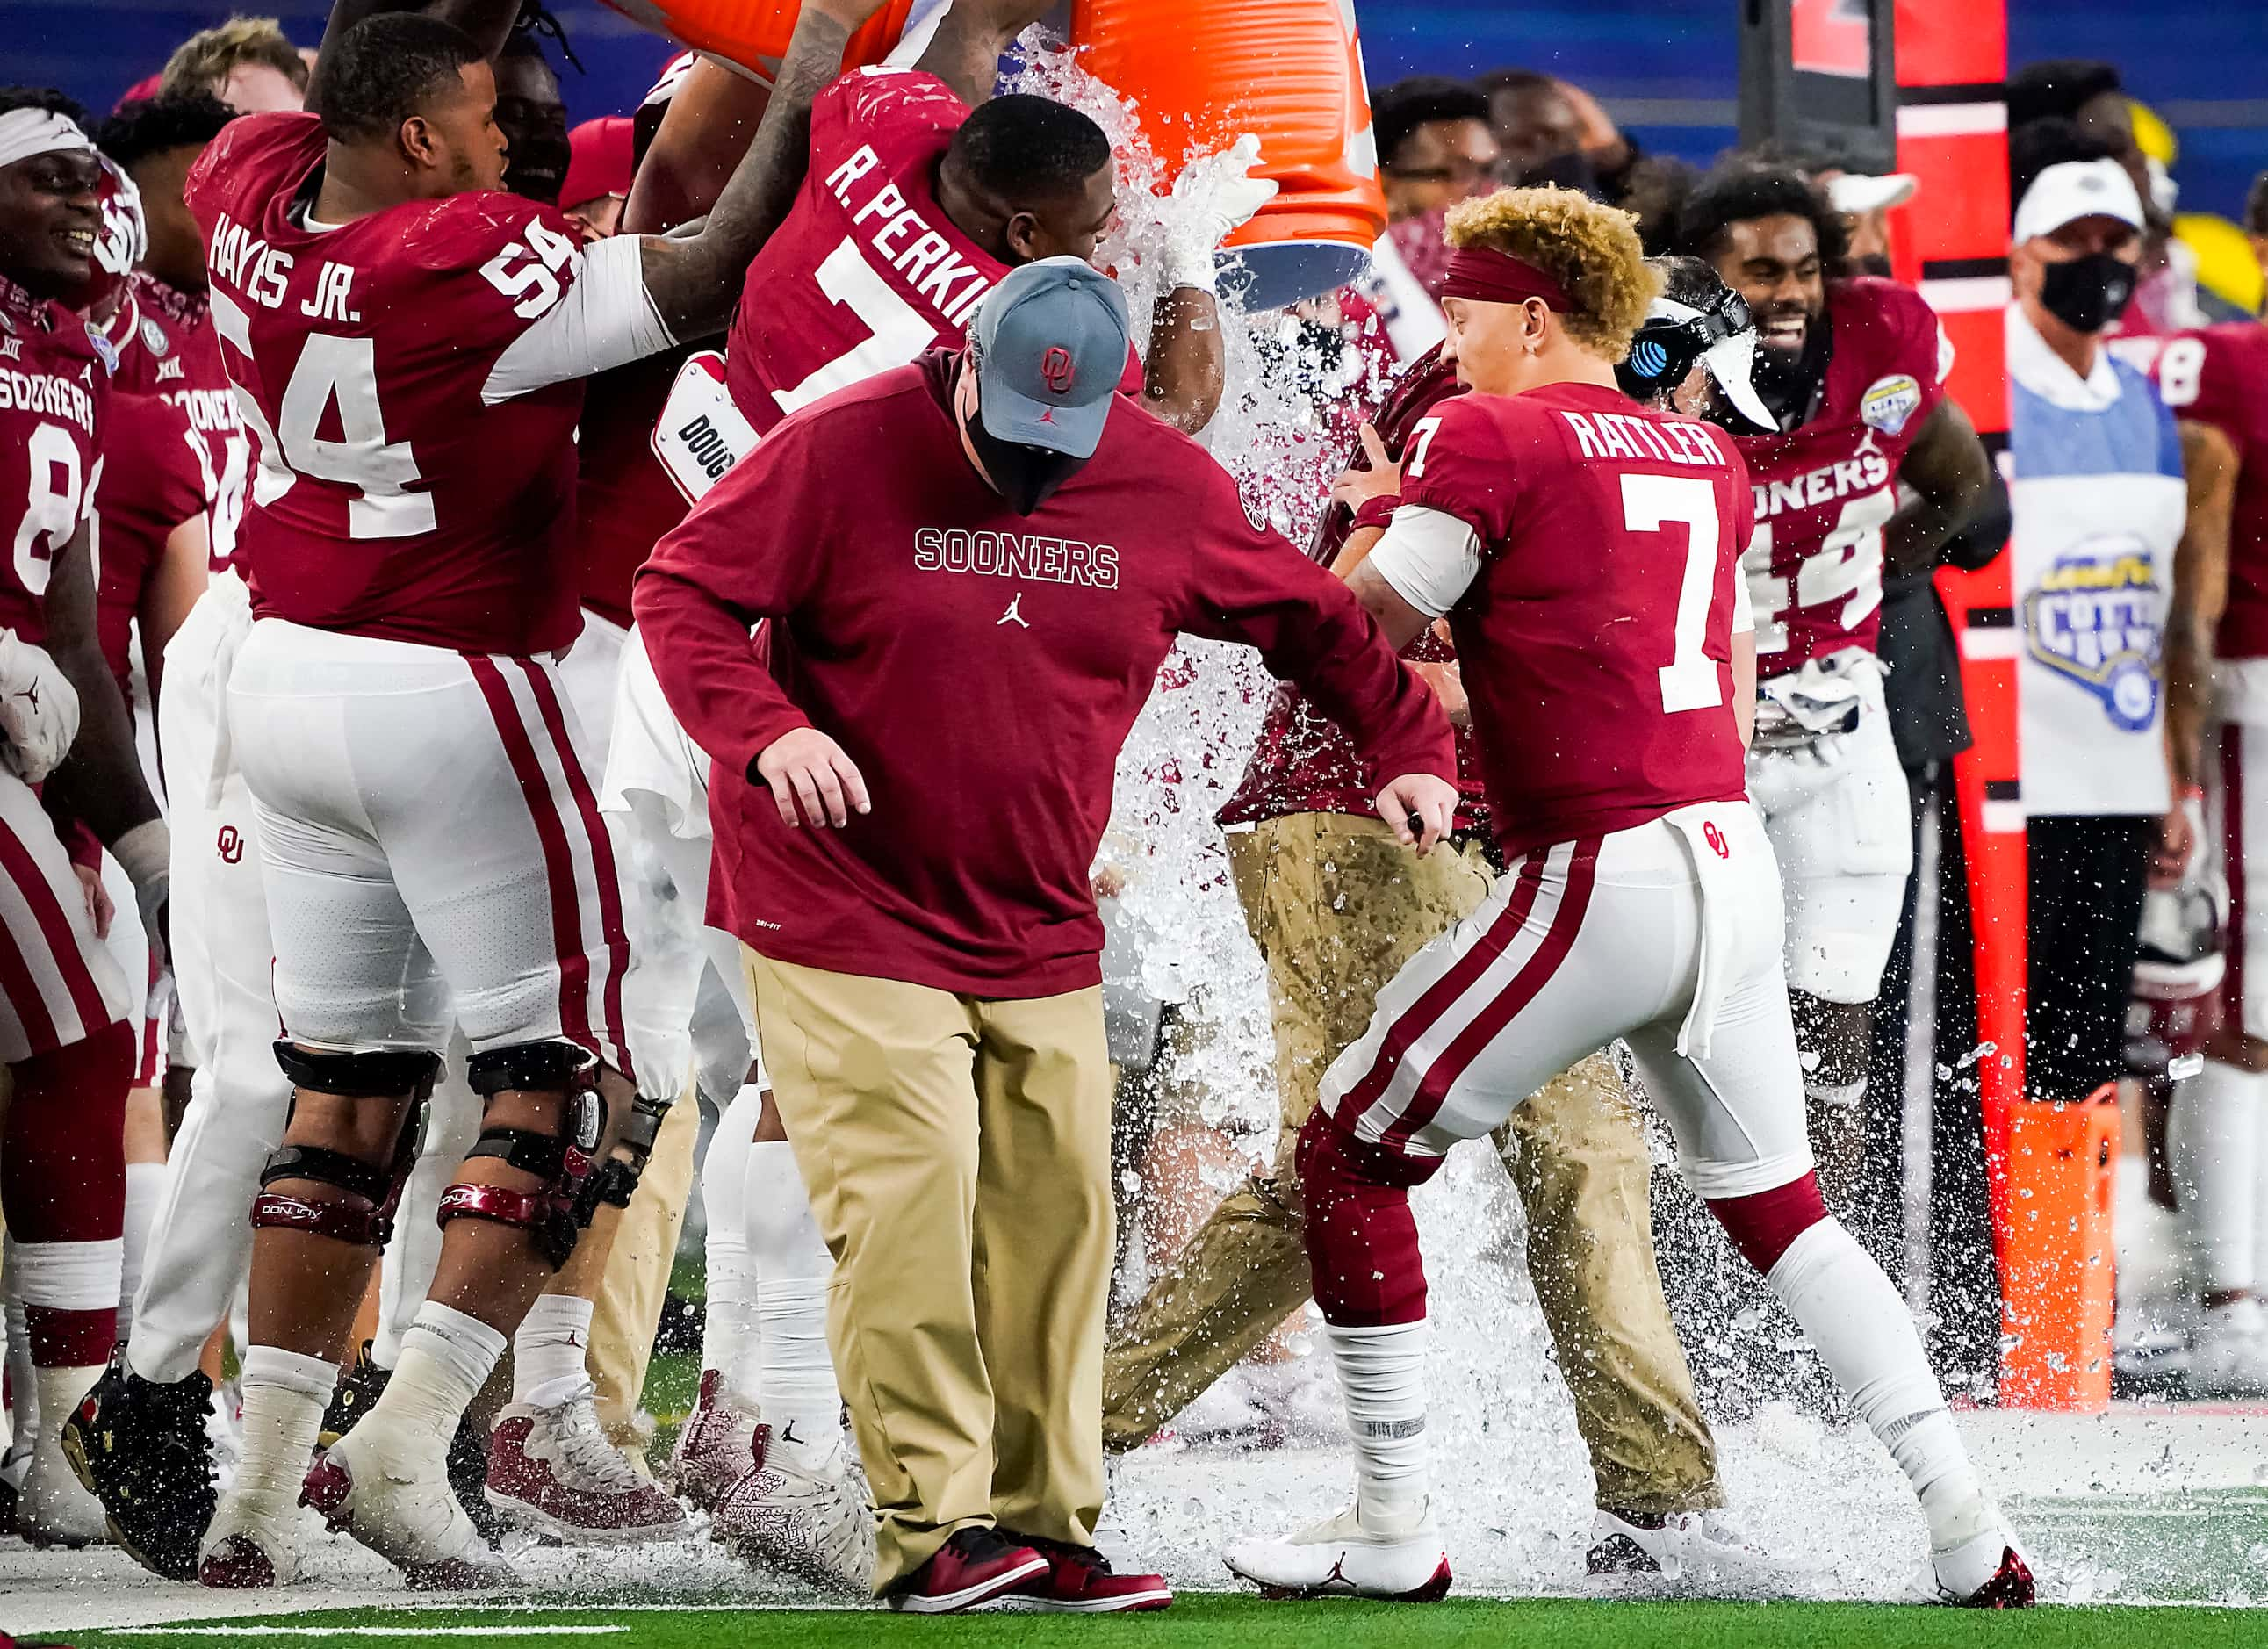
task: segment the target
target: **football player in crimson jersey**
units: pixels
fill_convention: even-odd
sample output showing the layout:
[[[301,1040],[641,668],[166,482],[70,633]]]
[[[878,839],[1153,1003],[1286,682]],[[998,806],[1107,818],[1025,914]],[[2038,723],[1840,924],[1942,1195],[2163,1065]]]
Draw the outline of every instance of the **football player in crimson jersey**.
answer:
[[[14,959],[0,976],[0,1049],[11,1090],[0,1118],[0,1196],[11,1240],[11,1288],[25,1305],[33,1390],[18,1394],[18,1415],[41,1414],[16,1525],[34,1540],[77,1544],[103,1538],[102,1508],[75,1482],[60,1447],[62,1423],[100,1372],[114,1336],[124,1189],[122,1116],[136,1049],[128,1021],[137,997],[99,939],[89,898],[46,811],[85,821],[129,870],[153,931],[164,902],[167,834],[140,770],[126,709],[97,644],[91,526],[110,400],[108,348],[64,302],[86,288],[101,220],[95,193],[101,166],[69,101],[55,92],[0,91],[0,530],[16,548],[0,574],[0,870],[7,883],[4,948]]]
[[[1367,786],[1351,740],[1292,688],[1280,688],[1244,781],[1220,815],[1238,898],[1268,971],[1284,1117],[1276,1159],[1214,1210],[1113,1330],[1105,1359],[1104,1427],[1108,1447],[1137,1447],[1240,1360],[1311,1293],[1294,1149],[1329,1065],[1363,1034],[1379,990],[1427,940],[1472,914],[1491,885],[1486,808],[1454,656],[1438,624],[1415,640],[1407,654],[1457,721],[1462,804],[1448,849],[1414,862],[1398,852],[1384,823],[1362,815]],[[1713,1445],[1663,1295],[1652,1248],[1624,1215],[1647,1198],[1647,1147],[1610,1059],[1593,1055],[1544,1085],[1496,1136],[1528,1217],[1528,1262],[1591,1459],[1598,1507],[1587,1566],[1592,1575],[1705,1566],[1719,1573],[1753,1562],[1713,1510],[1726,1504]],[[1340,479],[1312,553],[1346,577],[1395,505],[1390,473],[1422,423],[1464,390],[1454,363],[1429,350],[1393,387],[1364,442],[1386,465],[1364,456]],[[1707,266],[1683,259],[1709,288],[1723,291]],[[1697,365],[1692,350],[1680,350],[1675,379]]]
[[[1845,252],[1842,218],[1793,172],[1734,166],[1704,179],[1685,203],[1678,224],[1679,251],[1707,260],[1754,312],[1760,340],[1755,384],[1776,430],[1731,419],[1754,486],[1756,526],[1743,557],[1754,609],[1762,698],[1749,782],[1779,862],[1788,900],[1786,968],[1806,1067],[1813,1135],[1830,1200],[1850,1213],[1864,1138],[1861,1114],[1874,1002],[1897,928],[1912,851],[1908,795],[1883,703],[1876,647],[1884,571],[1926,569],[1991,486],[1990,463],[1966,416],[1943,394],[1944,343],[1933,311],[1912,291],[1877,278],[1830,279]]]
[[[2177,553],[2176,585],[2190,593],[2194,623],[2170,625],[2167,639],[2168,726],[2178,770],[2205,774],[2209,863],[2217,863],[2229,894],[2225,943],[2228,982],[2222,1028],[2207,1049],[2204,1071],[2176,1087],[2167,1129],[2181,1215],[2203,1293],[2188,1382],[2198,1394],[2257,1395],[2268,1385],[2268,965],[2251,953],[2268,949],[2268,897],[2251,887],[2248,870],[2268,865],[2268,803],[2257,794],[2268,752],[2268,325],[2244,320],[2150,342],[2160,395],[2177,416],[2189,490],[2188,526]],[[2268,173],[2252,189],[2248,215],[2260,244],[2268,244]]]
[[[229,677],[230,734],[257,806],[294,1111],[254,1207],[254,1344],[246,1356],[246,1463],[208,1531],[199,1579],[218,1586],[273,1585],[293,1572],[300,1498],[423,1581],[484,1580],[502,1572],[449,1490],[443,1458],[457,1420],[539,1290],[571,1268],[585,1226],[613,1220],[634,1184],[637,1153],[620,984],[626,958],[614,853],[552,657],[577,633],[571,499],[581,378],[724,325],[732,281],[786,208],[774,183],[783,135],[767,127],[699,232],[676,239],[624,236],[588,249],[556,210],[497,193],[505,159],[490,65],[518,7],[487,0],[346,24],[361,0],[342,0],[316,70],[313,112],[233,121],[191,172],[188,197],[209,242],[214,318],[261,458],[243,534],[256,616]],[[386,1392],[310,1474],[305,1469],[348,1326],[391,1219],[451,1012],[468,1040],[487,1130],[446,1193],[440,1268]],[[849,31],[823,4],[799,22],[840,48]]]
[[[1426,1284],[1408,1190],[1434,1174],[1451,1145],[1491,1130],[1556,1071],[1623,1037],[1676,1137],[1682,1172],[1795,1317],[1917,1490],[1930,1528],[1933,1588],[1949,1601],[2029,1603],[2031,1577],[1967,1457],[1898,1292],[1822,1204],[1805,1135],[1801,1078],[1782,968],[1778,872],[1744,780],[1754,660],[1739,563],[1753,512],[1745,465],[1720,431],[1629,401],[1614,374],[1656,290],[1629,217],[1564,189],[1513,189],[1452,209],[1446,356],[1470,390],[1418,423],[1395,475],[1400,504],[1349,582],[1394,641],[1405,644],[1442,615],[1450,621],[1506,874],[1472,917],[1418,953],[1382,991],[1368,1032],[1333,1064],[1299,1145],[1308,1251],[1359,1464],[1355,1503],[1298,1535],[1243,1542],[1226,1555],[1231,1569],[1271,1590],[1432,1599],[1451,1584],[1425,1464]]]

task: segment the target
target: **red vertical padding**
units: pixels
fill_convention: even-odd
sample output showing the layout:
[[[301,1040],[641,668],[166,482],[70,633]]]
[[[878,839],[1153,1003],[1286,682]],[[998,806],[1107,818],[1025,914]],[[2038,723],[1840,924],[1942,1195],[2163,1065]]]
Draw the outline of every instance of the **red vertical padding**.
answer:
[[[1996,452],[2006,444],[2008,396],[2002,332],[2009,217],[2004,82],[2007,75],[2006,0],[1896,0],[1895,72],[1900,91],[1898,167],[1922,180],[1914,202],[1898,214],[1897,269],[1938,307],[1957,353],[1948,387]],[[1962,682],[1977,744],[1955,761],[1975,925],[1979,1042],[1993,1049],[1978,1064],[1992,1222],[2006,1295],[2010,1272],[2009,1118],[2023,1094],[2022,1038],[2026,960],[2026,860],[2018,762],[2017,642],[2007,556],[1976,573],[1940,571],[1936,578],[1962,652]]]

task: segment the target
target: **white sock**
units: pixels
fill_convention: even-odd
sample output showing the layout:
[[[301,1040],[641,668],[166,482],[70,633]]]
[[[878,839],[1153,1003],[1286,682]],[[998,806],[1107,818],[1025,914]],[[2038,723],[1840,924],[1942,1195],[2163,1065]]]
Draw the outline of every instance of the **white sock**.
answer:
[[[1795,1318],[1864,1421],[1889,1451],[1915,1489],[1928,1523],[1933,1549],[1946,1550],[1982,1532],[1991,1515],[1980,1483],[1952,1421],[1904,1300],[1881,1269],[1837,1221],[1830,1217],[1806,1229],[1789,1245],[1765,1280]]]
[[[704,1248],[707,1278],[703,1369],[720,1372],[726,1385],[745,1399],[754,1401],[757,1393],[759,1332],[755,1294],[756,1274],[748,1258],[744,1210],[747,1152],[761,1110],[762,1088],[753,1083],[743,1085],[725,1111],[711,1138],[702,1167],[702,1189],[707,1227]]]
[[[1812,1104],[1837,1109],[1855,1109],[1863,1101],[1867,1086],[1865,1077],[1845,1083],[1834,1083],[1814,1078],[1806,1078],[1804,1085],[1807,1098]]]
[[[813,1219],[805,1188],[787,1142],[754,1142],[748,1146],[744,1189],[745,1243],[749,1267],[755,1275],[760,1369],[756,1392],[776,1449],[814,1471],[831,1461],[841,1443],[841,1400],[826,1336],[827,1292],[833,1263]]]
[[[539,1294],[513,1336],[513,1402],[546,1409],[564,1402],[588,1380],[586,1360],[594,1303],[572,1294]]]
[[[1415,1528],[1425,1515],[1429,1492],[1425,1368],[1430,1324],[1424,1318],[1411,1323],[1375,1327],[1324,1327],[1344,1402],[1348,1427],[1358,1462],[1358,1519],[1373,1533],[1392,1534]]]
[[[2268,1105],[2268,1074],[2257,1074],[2209,1059],[2199,1073],[2178,1085],[2171,1100],[2168,1125],[2169,1159],[2180,1206],[2180,1219],[2199,1285],[2205,1292],[2250,1290],[2256,1282],[2257,1206],[2262,1189],[2261,1146],[2268,1135],[2260,1120]]]
[[[19,1453],[36,1439],[40,1427],[40,1408],[36,1381],[31,1362],[24,1306],[14,1287],[18,1261],[18,1245],[9,1238],[0,1248],[0,1279],[8,1285],[4,1307],[6,1339],[6,1374],[11,1400],[11,1454]]]
[[[2268,1282],[2268,1122],[2264,1122],[2257,1130],[2253,1233],[2254,1256],[2251,1274],[2257,1283]]]
[[[337,1383],[338,1369],[328,1359],[255,1343],[245,1353],[241,1371],[243,1442],[240,1457],[230,1498],[260,1516],[279,1515],[296,1504],[320,1435],[321,1419]]]
[[[164,1162],[129,1162],[125,1167],[125,1194],[122,1230],[122,1255],[117,1328],[118,1339],[124,1341],[130,1332],[135,1302],[140,1290],[152,1222],[166,1189],[167,1169]]]
[[[428,1299],[404,1336],[401,1356],[386,1389],[357,1430],[379,1424],[380,1438],[399,1437],[437,1465],[443,1460],[458,1423],[503,1356],[506,1337],[487,1323],[440,1303]]]

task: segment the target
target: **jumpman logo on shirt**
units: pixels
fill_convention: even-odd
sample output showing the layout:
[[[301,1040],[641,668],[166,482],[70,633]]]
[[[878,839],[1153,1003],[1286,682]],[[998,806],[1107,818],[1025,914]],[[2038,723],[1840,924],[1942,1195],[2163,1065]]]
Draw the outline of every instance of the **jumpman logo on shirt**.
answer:
[[[1029,625],[1020,613],[1021,593],[1019,591],[1000,619],[996,621],[996,628],[1012,622],[1021,627],[1030,629]]]

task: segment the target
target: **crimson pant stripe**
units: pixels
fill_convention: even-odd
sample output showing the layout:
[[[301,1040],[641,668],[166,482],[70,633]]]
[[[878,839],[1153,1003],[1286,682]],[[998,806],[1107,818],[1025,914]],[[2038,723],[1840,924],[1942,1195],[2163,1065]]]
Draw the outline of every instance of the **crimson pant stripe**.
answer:
[[[112,1016],[79,949],[77,933],[33,858],[12,830],[0,827],[0,871],[13,882],[33,914],[77,1012],[83,1034],[90,1034],[112,1022]],[[40,1017],[48,1017],[42,1004]]]
[[[2224,843],[2223,858],[2229,904],[2225,937],[2226,964],[2223,1016],[2241,1033],[2249,1028],[2243,1026],[2246,894],[2244,857],[2244,806],[2242,754],[2244,736],[2244,724],[2233,721],[2223,724],[2220,739]]]
[[[1401,1148],[1437,1115],[1451,1086],[1482,1051],[1533,1001],[1565,961],[1580,931],[1594,887],[1600,838],[1579,842],[1569,865],[1563,898],[1543,941],[1502,991],[1488,1003],[1430,1064],[1401,1116],[1381,1135],[1381,1145]]]
[[[487,703],[511,766],[521,789],[542,853],[553,923],[555,948],[560,973],[559,1004],[563,1034],[584,1047],[596,1047],[588,1013],[588,962],[571,855],[550,787],[508,683],[492,659],[464,654],[471,674]]]
[[[16,1014],[25,1032],[28,1049],[35,1054],[60,1045],[57,1030],[13,930],[0,923],[0,991]],[[15,856],[21,854],[20,845],[4,825],[0,825],[0,857],[8,858],[12,873]]]
[[[571,741],[556,684],[549,674],[525,659],[517,661],[526,675],[590,844],[597,886],[602,933],[608,957],[603,995],[607,1029],[618,1070],[634,1082],[622,1008],[622,982],[630,963],[626,922],[611,839],[577,752]]]
[[[1477,944],[1394,1020],[1368,1072],[1346,1096],[1334,1115],[1351,1131],[1360,1115],[1383,1094],[1412,1044],[1440,1019],[1499,957],[1525,923],[1535,902],[1549,848],[1532,849],[1518,872],[1518,880],[1506,908]]]

